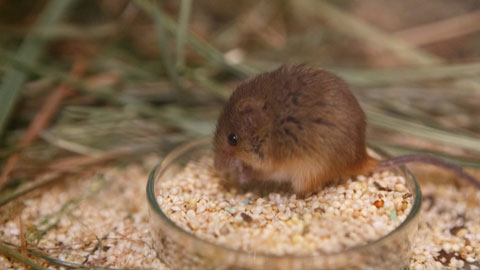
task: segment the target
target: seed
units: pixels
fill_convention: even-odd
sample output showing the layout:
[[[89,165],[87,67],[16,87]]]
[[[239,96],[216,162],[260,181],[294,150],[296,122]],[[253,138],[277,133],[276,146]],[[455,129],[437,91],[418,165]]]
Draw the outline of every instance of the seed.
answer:
[[[405,211],[399,212],[403,200],[407,203],[407,211],[411,204],[411,197],[401,198],[405,194],[393,190],[396,184],[403,183],[393,174],[379,174],[375,177],[364,177],[363,181],[347,180],[346,184],[329,186],[316,193],[309,194],[301,198],[283,191],[266,195],[259,193],[254,189],[246,193],[221,184],[222,176],[212,173],[212,165],[204,166],[197,161],[192,168],[177,173],[170,181],[162,182],[164,192],[159,191],[162,203],[162,209],[169,209],[175,206],[179,207],[179,212],[165,211],[174,222],[201,238],[223,245],[242,250],[256,248],[252,251],[259,251],[281,255],[285,254],[314,255],[322,252],[337,251],[377,239],[394,229],[407,215]],[[174,185],[179,190],[177,196],[167,193]],[[391,211],[396,209],[398,217],[391,218]],[[192,186],[189,190],[182,187]],[[182,197],[174,203],[176,197]]]
[[[227,225],[226,227],[225,225],[221,227],[219,231],[220,233],[220,234],[224,235],[228,233],[229,232],[229,228],[228,230]]]
[[[475,259],[472,257],[468,257],[467,256],[466,261],[471,264],[475,262]]]
[[[242,219],[247,222],[249,223],[253,221],[253,218],[249,215],[245,213],[242,212],[241,215]]]
[[[401,208],[402,211],[406,210],[408,208],[409,204],[407,201],[402,201]]]
[[[384,201],[382,200],[376,200],[373,204],[378,208],[380,208],[384,206]]]
[[[397,214],[395,210],[392,210],[390,214],[390,220],[394,221],[397,220]]]
[[[188,210],[187,213],[187,217],[192,218],[196,217],[195,216],[195,211],[191,210]]]
[[[281,213],[276,216],[281,220],[285,220],[284,221],[289,219],[291,217],[285,213]]]
[[[295,245],[296,244],[302,241],[302,239],[301,235],[297,234],[296,234],[292,237],[292,241]]]

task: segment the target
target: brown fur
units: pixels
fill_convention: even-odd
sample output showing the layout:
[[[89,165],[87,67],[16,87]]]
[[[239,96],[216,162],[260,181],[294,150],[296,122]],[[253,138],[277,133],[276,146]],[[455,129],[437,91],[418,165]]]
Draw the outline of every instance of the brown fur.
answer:
[[[371,171],[377,165],[377,161],[369,157],[366,152],[365,137],[366,122],[364,113],[345,82],[331,73],[306,67],[302,65],[284,66],[272,72],[261,74],[241,84],[232,95],[218,121],[214,144],[216,168],[227,171],[240,167],[246,168],[242,172],[248,171],[248,178],[254,178],[289,181],[297,193],[304,193],[317,190],[331,180]],[[237,146],[229,146],[227,138],[230,133],[236,134],[239,138]]]

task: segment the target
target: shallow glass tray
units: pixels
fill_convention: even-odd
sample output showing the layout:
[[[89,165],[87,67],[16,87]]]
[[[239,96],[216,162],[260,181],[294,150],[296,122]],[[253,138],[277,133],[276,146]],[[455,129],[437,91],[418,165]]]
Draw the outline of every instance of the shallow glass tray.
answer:
[[[201,239],[184,230],[167,217],[157,203],[155,190],[157,183],[174,175],[182,170],[189,162],[213,155],[212,138],[204,138],[178,147],[168,154],[162,162],[154,168],[149,177],[147,187],[147,196],[150,209],[150,221],[154,238],[154,246],[163,262],[167,264],[171,269],[197,269],[201,270],[214,269],[249,270],[258,270],[262,269],[275,270],[297,270],[320,269],[324,270],[351,269],[387,270],[392,269],[408,269],[410,262],[411,246],[418,228],[418,221],[421,203],[421,191],[415,178],[404,166],[392,168],[395,173],[405,177],[409,191],[413,194],[413,204],[410,212],[402,224],[390,233],[368,244],[347,249],[340,252],[329,253],[313,256],[293,256],[289,255],[281,256],[261,253],[236,250]]]

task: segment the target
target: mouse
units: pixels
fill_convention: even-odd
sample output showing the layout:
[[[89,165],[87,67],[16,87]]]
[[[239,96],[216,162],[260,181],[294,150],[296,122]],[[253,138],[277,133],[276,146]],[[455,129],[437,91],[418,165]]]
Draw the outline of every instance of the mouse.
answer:
[[[305,194],[318,191],[328,184],[358,175],[368,175],[376,171],[414,162],[427,163],[447,169],[479,188],[480,182],[461,168],[433,156],[416,154],[395,157],[385,160],[376,159],[367,153],[366,136],[366,115],[345,81],[331,72],[306,66],[307,65],[283,65],[275,70],[257,75],[242,82],[238,85],[226,103],[218,119],[213,141],[214,167],[220,174],[234,176],[241,184],[254,180],[263,180],[289,182],[295,194]]]

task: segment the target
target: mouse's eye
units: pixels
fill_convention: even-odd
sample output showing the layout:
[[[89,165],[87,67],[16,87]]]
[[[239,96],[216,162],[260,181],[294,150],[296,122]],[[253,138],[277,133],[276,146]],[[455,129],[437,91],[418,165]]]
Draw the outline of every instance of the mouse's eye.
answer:
[[[236,146],[238,141],[238,139],[237,135],[236,135],[232,133],[228,135],[228,143],[232,146]]]

